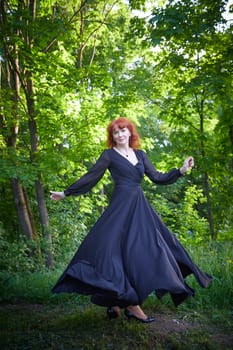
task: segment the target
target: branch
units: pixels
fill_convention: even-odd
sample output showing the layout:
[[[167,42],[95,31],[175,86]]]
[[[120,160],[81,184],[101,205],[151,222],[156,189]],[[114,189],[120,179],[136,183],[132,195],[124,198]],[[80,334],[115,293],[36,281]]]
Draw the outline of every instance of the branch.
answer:
[[[89,0],[85,0],[80,6],[78,10],[74,12],[74,13],[68,21],[65,27],[69,24],[72,23],[73,19],[81,12],[86,5],[86,4],[88,1]],[[61,32],[61,31],[55,36],[54,36],[44,49],[41,51],[44,53],[46,53],[54,44],[57,40],[57,39],[59,36]]]
[[[175,115],[178,117],[182,120],[188,125],[195,130],[199,132],[200,130],[194,125],[184,117],[181,115],[177,115],[179,114]],[[151,102],[151,103],[156,104],[164,111],[165,111],[165,108],[162,107],[161,104],[159,104],[156,100],[152,100],[148,98]]]
[[[102,22],[101,20],[99,26],[94,29],[88,36],[83,46],[83,48],[85,48],[87,44],[87,43],[89,40],[94,34],[95,33],[101,28],[103,24],[106,24],[105,21],[112,10],[112,9],[115,5],[116,3],[117,5],[118,1],[115,1],[106,13]]]

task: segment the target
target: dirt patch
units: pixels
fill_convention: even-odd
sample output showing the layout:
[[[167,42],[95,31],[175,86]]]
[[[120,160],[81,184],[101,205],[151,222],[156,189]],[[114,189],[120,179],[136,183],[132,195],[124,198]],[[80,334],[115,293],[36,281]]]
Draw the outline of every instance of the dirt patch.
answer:
[[[206,349],[233,350],[233,334],[229,328],[224,329],[214,325],[211,325],[202,321],[195,319],[191,319],[190,317],[174,318],[174,314],[166,313],[156,314],[156,322],[150,324],[150,332],[152,333],[161,339],[167,338],[176,340],[176,343],[182,343],[185,337],[190,339],[190,349],[196,348],[194,345],[197,340],[203,339],[203,344],[206,344]]]
[[[183,332],[191,330],[196,330],[198,329],[198,325],[194,323],[189,321],[189,322],[178,318],[174,318],[174,315],[168,314],[156,314],[156,320],[152,325],[151,323],[151,328],[152,328],[160,334],[164,334],[176,332]]]

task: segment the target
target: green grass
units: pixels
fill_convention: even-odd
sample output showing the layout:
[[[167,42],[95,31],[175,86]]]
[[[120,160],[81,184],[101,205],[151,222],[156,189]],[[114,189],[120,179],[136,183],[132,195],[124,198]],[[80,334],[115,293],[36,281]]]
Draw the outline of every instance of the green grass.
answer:
[[[127,321],[123,315],[119,319],[108,321],[105,310],[91,305],[78,306],[73,302],[67,302],[53,305],[29,304],[22,304],[1,306],[0,332],[1,336],[0,345],[2,350],[11,350],[16,349],[25,350],[50,349],[48,350],[95,349],[139,349],[143,350],[156,349],[216,349],[221,350],[224,344],[224,349],[230,349],[230,328],[211,326],[208,318],[200,314],[191,313],[187,312],[173,311],[163,306],[162,309],[153,310],[153,314],[157,315],[157,321],[149,325],[142,324],[135,321]],[[152,312],[145,304],[145,308],[148,313]]]
[[[210,243],[205,246],[192,246],[187,248],[196,263],[204,270],[213,275],[214,279],[210,287],[202,289],[192,277],[188,278],[190,285],[196,289],[196,296],[187,300],[178,309],[174,307],[168,294],[160,301],[152,294],[147,299],[143,307],[149,315],[155,315],[157,319],[153,324],[146,325],[133,321],[128,322],[123,315],[118,319],[109,321],[106,316],[105,309],[91,304],[88,297],[71,294],[51,295],[51,289],[61,272],[62,271],[39,271],[34,273],[24,272],[12,274],[5,271],[0,273],[0,346],[1,350],[36,350],[42,349],[49,350],[114,349],[124,350],[133,349],[148,350],[152,349],[179,350],[213,350],[232,349],[233,340],[232,335],[233,318],[232,297],[233,286],[232,261],[232,243]]]

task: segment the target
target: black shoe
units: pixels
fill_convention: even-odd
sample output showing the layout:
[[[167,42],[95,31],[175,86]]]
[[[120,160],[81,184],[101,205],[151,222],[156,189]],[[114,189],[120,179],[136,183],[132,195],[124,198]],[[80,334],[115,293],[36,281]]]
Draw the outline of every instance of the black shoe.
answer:
[[[145,319],[140,318],[135,315],[127,309],[125,309],[125,316],[129,319],[133,318],[134,319],[143,323],[150,323],[155,321],[155,318],[153,317],[148,317]]]
[[[118,317],[119,316],[117,312],[111,307],[108,307],[107,310],[107,314],[109,318],[109,319],[113,319]]]

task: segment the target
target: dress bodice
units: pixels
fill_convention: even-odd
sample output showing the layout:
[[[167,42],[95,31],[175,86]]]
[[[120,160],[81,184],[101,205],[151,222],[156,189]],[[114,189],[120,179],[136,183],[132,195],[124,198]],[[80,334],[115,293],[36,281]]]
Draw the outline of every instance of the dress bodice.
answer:
[[[145,171],[143,162],[137,154],[136,152],[136,154],[138,161],[134,166],[128,159],[127,159],[118,153],[113,149],[112,151],[111,149],[111,163],[109,167],[109,170],[114,181],[116,186],[123,185],[134,186],[138,186],[141,182]]]

